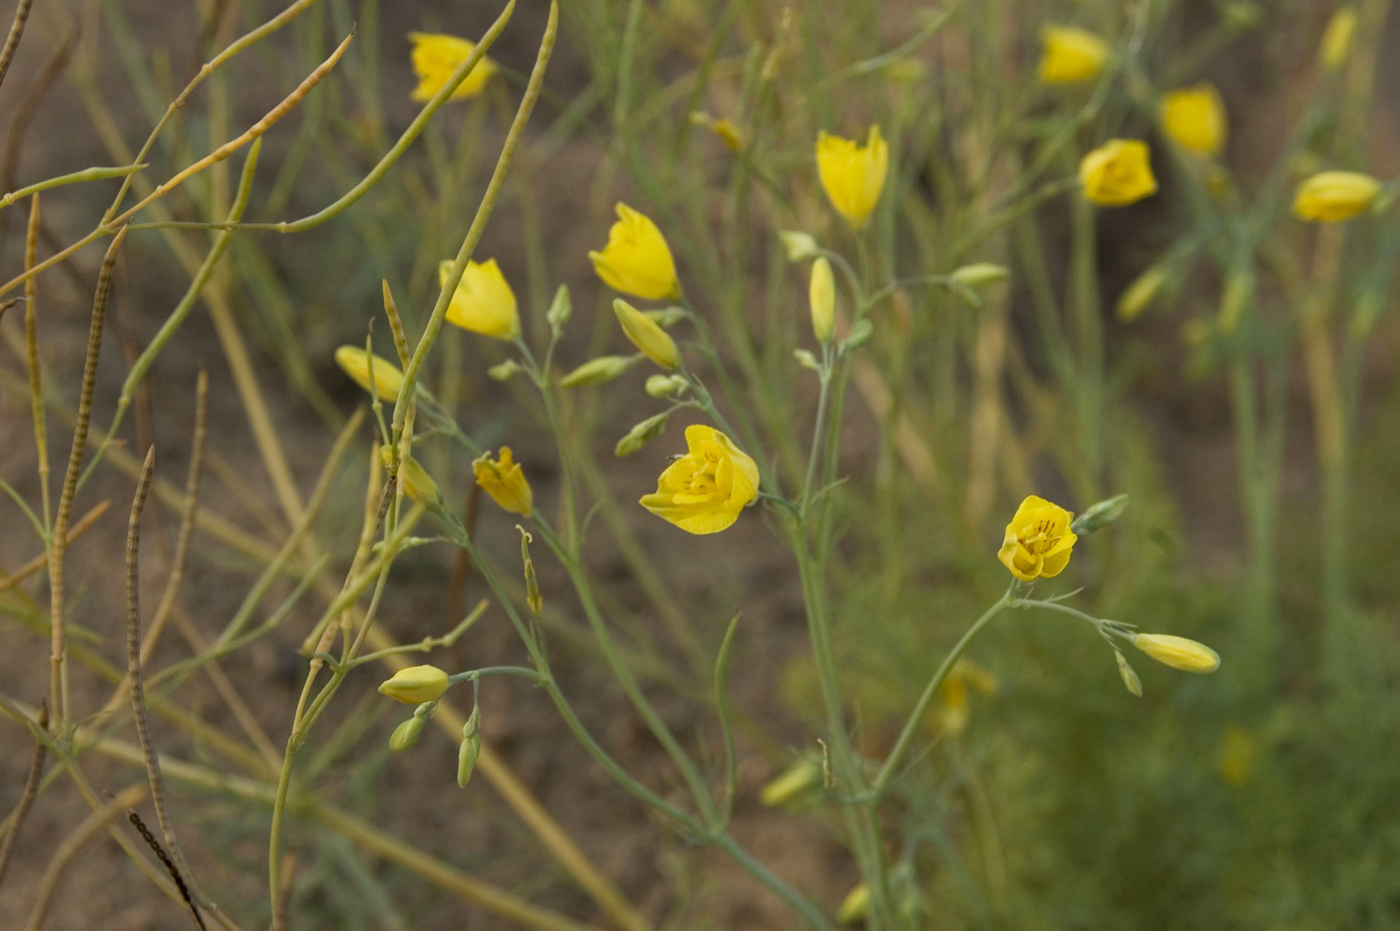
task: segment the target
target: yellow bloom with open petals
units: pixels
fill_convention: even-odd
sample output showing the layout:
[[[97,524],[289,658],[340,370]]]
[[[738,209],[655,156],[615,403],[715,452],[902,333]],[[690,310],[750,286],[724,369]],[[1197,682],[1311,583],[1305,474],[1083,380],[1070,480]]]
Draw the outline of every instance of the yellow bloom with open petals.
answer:
[[[1220,658],[1216,651],[1196,641],[1174,635],[1139,633],[1132,638],[1133,645],[1156,661],[1182,671],[1205,674],[1215,672],[1220,666]]]
[[[377,393],[381,401],[388,403],[397,402],[404,378],[402,371],[395,365],[377,355],[372,356],[361,347],[350,345],[343,345],[336,350],[334,357],[338,366],[364,390]],[[371,383],[370,362],[371,357],[373,361],[373,380]]]
[[[419,82],[410,95],[414,102],[426,102],[443,87],[456,69],[475,48],[475,43],[455,36],[412,32],[407,35],[412,44],[411,63]],[[496,70],[496,65],[490,58],[483,56],[453,92],[448,100],[457,100],[469,98],[480,93]]]
[[[617,220],[610,229],[608,243],[602,251],[590,251],[588,255],[599,277],[613,289],[647,300],[676,299],[682,294],[672,253],[661,231],[649,217],[620,202],[616,206]]]
[[[1223,102],[1216,88],[1207,82],[1192,87],[1179,89],[1164,96],[1161,104],[1160,119],[1163,130],[1176,144],[1193,153],[1209,158],[1218,154],[1224,146],[1227,132],[1227,120]]]
[[[759,482],[758,468],[754,460],[735,446],[730,438],[723,433],[704,425],[691,425],[685,430],[688,452],[674,461],[659,477],[657,492],[640,498],[641,506],[693,535],[721,532],[735,522],[740,511],[756,499]]]
[[[1299,219],[1318,222],[1339,222],[1353,218],[1369,208],[1382,188],[1380,182],[1367,174],[1347,171],[1325,171],[1307,178],[1297,188],[1292,210]]]
[[[1069,560],[1077,535],[1069,529],[1074,515],[1063,508],[1033,494],[1024,499],[1005,531],[1004,541],[998,552],[998,558],[1017,579],[1028,582],[1040,577],[1054,577],[1063,571]]]
[[[1050,25],[1042,30],[1042,55],[1038,68],[1038,80],[1044,84],[1079,84],[1094,80],[1101,72],[1108,56],[1109,46],[1098,36],[1081,29]]]
[[[533,498],[532,491],[524,476],[520,463],[513,461],[511,448],[503,446],[500,450],[499,459],[493,461],[487,453],[474,460],[472,465],[476,483],[506,511],[528,517],[532,514]]]
[[[680,366],[681,358],[679,350],[674,340],[658,323],[622,299],[614,299],[614,311],[627,338],[650,359],[664,369],[673,370]]]
[[[469,262],[453,295],[446,316],[447,321],[461,328],[505,341],[514,341],[521,333],[516,297],[500,270],[495,260],[491,259],[483,263]],[[453,263],[450,259],[439,264],[439,286],[445,285],[450,275]]]
[[[1084,196],[1094,203],[1107,206],[1125,206],[1157,192],[1157,184],[1150,166],[1148,145],[1139,140],[1114,139],[1088,153],[1081,161],[1079,175]]]
[[[858,146],[855,141],[820,132],[815,147],[820,182],[833,206],[855,230],[863,228],[877,204],[886,179],[889,156],[887,142],[882,138],[878,124],[870,128],[865,146]]]

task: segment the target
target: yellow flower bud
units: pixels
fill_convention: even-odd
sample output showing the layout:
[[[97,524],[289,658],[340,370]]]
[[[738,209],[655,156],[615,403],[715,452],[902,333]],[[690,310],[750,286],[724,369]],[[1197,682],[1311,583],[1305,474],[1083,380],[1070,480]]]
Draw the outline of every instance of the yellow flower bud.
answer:
[[[1007,280],[1010,273],[1006,267],[993,263],[981,262],[958,267],[949,277],[954,283],[969,288],[981,288],[996,283]]]
[[[707,426],[696,424],[686,428],[687,453],[674,461],[659,477],[657,492],[644,496],[639,503],[653,513],[692,534],[707,534],[721,531],[733,524],[742,510],[756,499],[760,478],[756,461],[736,447],[728,436]]]
[[[765,805],[772,807],[782,806],[796,801],[810,790],[820,786],[823,780],[823,774],[820,760],[810,757],[803,757],[765,785],[760,792],[760,801]]]
[[[1159,264],[1151,267],[1144,272],[1128,286],[1118,299],[1116,307],[1118,318],[1125,322],[1130,322],[1138,318],[1172,282],[1166,265]]]
[[[1005,530],[1004,541],[996,556],[1010,570],[1014,577],[1023,581],[1032,581],[1039,577],[1053,577],[1061,573],[1067,565],[1077,536],[1070,528],[1074,516],[1063,508],[1037,496],[1028,496],[1023,501]]]
[[[801,261],[819,254],[820,247],[814,237],[802,231],[788,231],[780,231],[778,235],[788,261],[793,262]]]
[[[404,378],[402,371],[396,366],[376,354],[372,356],[361,347],[343,345],[336,350],[334,357],[337,364],[342,370],[367,392],[377,393],[381,401],[392,403],[397,402]],[[371,388],[370,365],[371,357],[373,361],[373,389]]]
[[[401,460],[399,464],[398,479],[409,499],[416,503],[428,506],[440,503],[442,499],[439,490],[432,479],[417,460],[409,457],[406,462]],[[381,462],[386,471],[390,468],[392,460],[392,451],[390,447],[381,445],[379,451]]]
[[[815,149],[820,181],[832,205],[854,229],[863,229],[877,204],[885,182],[889,161],[888,145],[882,137],[878,124],[870,128],[865,146],[858,146],[855,141],[821,132],[818,136]]]
[[[615,290],[647,300],[676,299],[681,293],[674,261],[668,245],[660,230],[650,218],[620,202],[615,206],[619,220],[611,226],[608,243],[602,251],[590,251],[588,255],[599,277]]]
[[[1160,119],[1163,130],[1176,144],[1193,153],[1209,158],[1218,154],[1224,146],[1227,132],[1227,120],[1223,102],[1216,88],[1207,82],[1192,87],[1180,89],[1167,94],[1161,102]]]
[[[1094,203],[1107,206],[1121,206],[1131,204],[1156,192],[1157,184],[1150,167],[1148,146],[1140,140],[1114,139],[1090,152],[1081,160],[1079,174],[1084,196]]]
[[[660,399],[675,395],[688,388],[688,383],[683,376],[654,374],[647,378],[644,387],[646,394],[651,397]]]
[[[501,446],[499,460],[492,461],[487,452],[472,462],[476,483],[484,490],[506,511],[528,517],[532,512],[532,491],[523,474],[523,470],[520,464],[512,460],[512,453],[509,447]]]
[[[515,295],[503,276],[495,260],[491,259],[483,263],[469,261],[453,295],[446,316],[447,321],[461,328],[504,341],[514,341],[521,333]],[[439,264],[439,286],[445,286],[454,263],[448,259]]]
[[[810,310],[813,329],[818,341],[826,344],[832,337],[835,315],[835,284],[830,264],[825,256],[821,256],[813,263],[809,289]]]
[[[1320,45],[1319,60],[1324,71],[1336,71],[1344,65],[1349,56],[1359,16],[1353,7],[1342,7],[1335,12],[1327,25]]]
[[[674,340],[653,320],[619,297],[613,301],[614,311],[628,339],[650,359],[664,369],[677,369],[681,361],[679,350]]]
[[[1100,74],[1108,56],[1109,47],[1100,37],[1080,29],[1050,25],[1042,30],[1042,55],[1038,69],[1038,80],[1044,84],[1078,84],[1092,81]]]
[[[839,923],[850,924],[861,920],[868,916],[870,895],[868,886],[864,883],[860,883],[849,891],[838,908],[836,916]]]
[[[1133,645],[1153,659],[1178,670],[1202,674],[1215,672],[1220,667],[1220,657],[1214,650],[1193,640],[1171,635],[1139,633],[1132,638]]]
[[[433,665],[418,665],[401,669],[379,686],[378,692],[404,704],[419,704],[436,700],[444,694],[449,685],[448,673]]]
[[[480,720],[479,706],[473,710],[463,727],[462,740],[459,749],[459,756],[457,772],[457,782],[460,788],[466,788],[472,774],[481,749]]]
[[[559,382],[561,387],[568,388],[604,384],[622,375],[636,362],[637,356],[619,356],[611,355],[596,358],[584,363],[562,377]]]
[[[394,752],[403,752],[413,747],[417,742],[426,723],[425,718],[415,714],[397,726],[391,735],[389,742],[390,749]]]
[[[1120,677],[1126,689],[1134,696],[1141,697],[1142,693],[1142,687],[1139,677],[1123,655],[1115,650],[1115,656]]]
[[[1293,214],[1301,220],[1320,222],[1338,222],[1350,219],[1369,209],[1381,189],[1380,181],[1366,174],[1347,171],[1323,171],[1304,180],[1297,189],[1293,204]]]
[[[425,102],[441,90],[456,69],[475,48],[475,43],[455,36],[412,32],[407,35],[412,44],[411,61],[414,72],[419,81],[409,97],[416,102]],[[448,100],[466,99],[479,94],[496,70],[496,65],[490,58],[483,56],[453,92]]]

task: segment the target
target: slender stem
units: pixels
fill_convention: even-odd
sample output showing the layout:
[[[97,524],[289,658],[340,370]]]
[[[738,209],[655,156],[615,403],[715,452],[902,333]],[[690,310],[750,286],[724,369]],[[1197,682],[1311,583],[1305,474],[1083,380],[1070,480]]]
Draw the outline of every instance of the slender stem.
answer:
[[[811,925],[824,931],[835,931],[835,925],[812,903],[801,896],[754,858],[729,835],[725,834],[715,840],[714,844],[749,873],[782,899]]]
[[[877,798],[885,791],[921,725],[934,698],[953,667],[982,629],[1004,609],[1013,603],[1016,586],[1014,582],[1004,594],[980,617],[974,622],[950,651],[929,681],[904,726],[893,748],[886,759],[872,785],[872,793]]]

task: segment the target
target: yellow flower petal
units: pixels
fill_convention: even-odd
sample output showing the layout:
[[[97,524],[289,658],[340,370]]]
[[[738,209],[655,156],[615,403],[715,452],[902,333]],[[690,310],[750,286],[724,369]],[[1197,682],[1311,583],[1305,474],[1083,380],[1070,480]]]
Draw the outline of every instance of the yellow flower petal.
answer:
[[[455,36],[412,32],[407,35],[412,44],[411,63],[419,82],[410,95],[414,102],[425,102],[442,89],[455,70],[475,48],[475,43]],[[489,58],[483,56],[453,92],[449,100],[465,99],[479,94],[496,70],[496,64]]]
[[[370,364],[371,356],[363,348],[344,344],[336,350],[334,358],[338,366],[364,390],[371,391]],[[397,366],[377,355],[373,355],[373,383],[381,401],[390,403],[397,402],[403,381],[403,374]]]
[[[865,145],[859,147],[855,141],[821,132],[818,136],[815,149],[820,181],[831,203],[853,228],[863,228],[877,204],[884,185],[888,168],[888,146],[876,125],[871,127]]]
[[[590,251],[588,255],[601,279],[613,289],[647,300],[675,299],[682,295],[673,258],[663,234],[650,218],[620,202],[615,206],[618,218],[610,230],[608,243],[602,251]]]
[[[1143,141],[1114,139],[1087,154],[1081,161],[1079,174],[1084,196],[1094,203],[1109,206],[1121,206],[1133,203],[1156,192],[1157,184],[1150,167],[1148,147]]]
[[[500,270],[495,260],[491,259],[483,263],[469,262],[453,295],[446,316],[447,321],[461,328],[505,341],[514,341],[521,333],[515,295]],[[439,286],[445,285],[450,275],[453,262],[447,259],[439,264]]]

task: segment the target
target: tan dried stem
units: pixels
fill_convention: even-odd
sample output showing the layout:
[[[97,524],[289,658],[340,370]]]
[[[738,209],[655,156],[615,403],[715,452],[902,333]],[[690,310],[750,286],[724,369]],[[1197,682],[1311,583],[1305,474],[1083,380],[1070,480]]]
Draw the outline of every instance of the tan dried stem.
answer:
[[[40,570],[48,563],[47,554],[39,554],[8,576],[0,572],[0,592],[6,591]],[[110,508],[110,501],[104,500],[85,513],[70,529],[67,536],[67,544],[70,545],[93,525]]]
[[[0,844],[0,882],[2,882],[23,822],[37,795],[47,753],[47,749],[44,743],[36,740],[36,745],[29,773],[20,799],[9,821],[9,828]],[[48,727],[48,710],[46,704],[41,707],[37,723],[41,729]]]
[[[49,480],[50,466],[47,444],[47,428],[42,386],[42,375],[37,353],[37,281],[32,278],[25,282],[25,357],[28,370],[32,417],[37,455],[37,467],[42,499],[42,518],[46,532],[50,532],[52,515]],[[35,265],[41,214],[39,194],[32,197],[26,233],[24,253],[24,265],[27,270]]]
[[[15,12],[12,26],[3,49],[0,53],[0,83],[3,81],[22,36],[33,0],[19,0]]]

